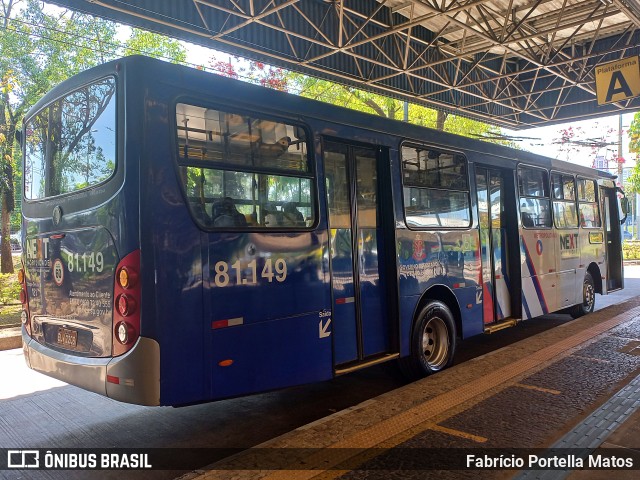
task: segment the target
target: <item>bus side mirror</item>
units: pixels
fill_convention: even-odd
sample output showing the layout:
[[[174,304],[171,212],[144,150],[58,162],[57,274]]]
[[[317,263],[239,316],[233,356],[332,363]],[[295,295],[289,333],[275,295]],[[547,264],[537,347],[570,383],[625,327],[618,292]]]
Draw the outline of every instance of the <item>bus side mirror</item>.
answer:
[[[21,147],[23,146],[22,141],[23,140],[22,131],[20,130],[16,130],[15,133],[15,139]]]
[[[630,208],[630,204],[629,199],[625,196],[623,196],[620,200],[620,209],[623,215],[623,218],[621,218],[620,223],[623,224],[626,222],[627,217],[631,210]]]

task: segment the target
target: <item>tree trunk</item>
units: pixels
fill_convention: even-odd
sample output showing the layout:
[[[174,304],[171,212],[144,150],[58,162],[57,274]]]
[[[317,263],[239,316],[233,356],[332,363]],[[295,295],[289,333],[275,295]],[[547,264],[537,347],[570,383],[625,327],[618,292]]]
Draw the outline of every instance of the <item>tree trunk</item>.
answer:
[[[0,184],[0,198],[2,203],[1,207],[0,224],[1,237],[0,244],[0,273],[14,273],[10,240],[10,231],[11,213],[14,207],[13,170],[11,160],[13,157],[13,145],[15,137],[15,128],[11,123],[6,121],[6,116],[3,109],[1,117],[3,129],[6,136],[4,144],[0,147],[0,167],[2,170],[0,177],[2,181]],[[0,107],[5,107],[1,102]]]
[[[1,255],[0,270],[1,273],[13,273],[14,269],[12,257],[12,252],[10,242],[10,213],[6,207],[7,203],[6,198],[7,194],[5,191],[2,196],[1,219],[1,235],[0,251]]]
[[[444,125],[448,115],[448,113],[438,110],[437,113],[436,125],[436,129],[440,131],[444,131]]]

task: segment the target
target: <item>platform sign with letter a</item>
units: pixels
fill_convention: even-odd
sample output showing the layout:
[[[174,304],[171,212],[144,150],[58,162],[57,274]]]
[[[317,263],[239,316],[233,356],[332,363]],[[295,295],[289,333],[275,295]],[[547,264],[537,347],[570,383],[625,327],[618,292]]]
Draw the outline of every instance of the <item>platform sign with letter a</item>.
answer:
[[[625,100],[640,95],[640,66],[639,57],[635,56],[597,66],[596,69],[596,82],[597,100],[599,105]]]

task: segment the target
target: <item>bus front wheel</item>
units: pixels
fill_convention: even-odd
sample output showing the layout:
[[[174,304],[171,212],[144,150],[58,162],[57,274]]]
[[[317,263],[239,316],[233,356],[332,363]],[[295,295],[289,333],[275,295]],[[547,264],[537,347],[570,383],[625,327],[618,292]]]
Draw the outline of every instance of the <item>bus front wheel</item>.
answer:
[[[454,318],[446,304],[440,301],[435,300],[429,302],[421,311],[414,326],[411,341],[411,354],[407,357],[401,359],[400,364],[401,368],[406,375],[413,379],[420,378],[439,371],[452,365],[456,346],[456,330]]]
[[[593,279],[590,273],[586,271],[583,283],[583,298],[582,303],[575,305],[570,311],[571,316],[574,318],[578,318],[594,311],[595,301],[595,288]]]

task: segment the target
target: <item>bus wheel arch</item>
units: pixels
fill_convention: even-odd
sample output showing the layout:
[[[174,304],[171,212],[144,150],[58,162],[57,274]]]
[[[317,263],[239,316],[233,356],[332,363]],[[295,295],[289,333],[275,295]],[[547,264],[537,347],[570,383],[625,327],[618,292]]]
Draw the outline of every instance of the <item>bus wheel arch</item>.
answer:
[[[590,267],[585,273],[582,285],[583,298],[581,302],[573,306],[569,311],[570,315],[574,318],[578,318],[593,312],[595,304],[595,294],[598,290],[596,284],[598,278],[601,286],[601,279],[599,276],[594,278],[592,273],[594,270]]]
[[[460,310],[456,299],[452,292],[445,287],[437,286],[427,291],[420,300],[414,313],[410,337],[410,354],[400,359],[400,367],[404,374],[411,379],[418,379],[449,367],[453,362],[458,337],[460,330]]]
[[[603,292],[602,278],[599,266],[593,261],[587,268],[587,272],[590,273],[594,283],[595,292],[600,294],[604,293]]]

